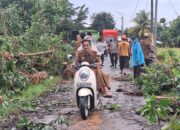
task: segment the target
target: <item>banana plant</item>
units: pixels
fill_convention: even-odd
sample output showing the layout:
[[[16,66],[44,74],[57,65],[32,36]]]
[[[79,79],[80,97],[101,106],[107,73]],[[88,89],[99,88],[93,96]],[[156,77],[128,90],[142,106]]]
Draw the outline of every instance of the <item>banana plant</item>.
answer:
[[[156,123],[158,122],[160,126],[160,119],[165,119],[163,120],[167,119],[168,115],[168,111],[171,110],[170,107],[169,108],[171,102],[169,101],[171,100],[163,99],[158,102],[155,95],[152,95],[152,96],[146,99],[145,98],[146,105],[140,110],[141,114],[142,115],[146,117],[150,122],[151,123]]]

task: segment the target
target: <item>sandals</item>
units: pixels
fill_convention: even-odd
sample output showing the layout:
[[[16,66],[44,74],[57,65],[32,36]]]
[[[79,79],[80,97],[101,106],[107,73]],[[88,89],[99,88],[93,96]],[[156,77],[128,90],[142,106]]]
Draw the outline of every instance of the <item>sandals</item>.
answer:
[[[102,97],[107,98],[112,98],[112,95],[105,95]]]

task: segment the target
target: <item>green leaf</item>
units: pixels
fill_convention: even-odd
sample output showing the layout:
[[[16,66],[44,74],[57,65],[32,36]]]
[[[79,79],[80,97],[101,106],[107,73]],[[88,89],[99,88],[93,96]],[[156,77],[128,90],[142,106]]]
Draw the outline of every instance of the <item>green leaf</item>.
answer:
[[[166,99],[162,99],[161,101],[160,99],[159,105],[161,105],[165,107],[169,106],[171,102],[170,100]]]

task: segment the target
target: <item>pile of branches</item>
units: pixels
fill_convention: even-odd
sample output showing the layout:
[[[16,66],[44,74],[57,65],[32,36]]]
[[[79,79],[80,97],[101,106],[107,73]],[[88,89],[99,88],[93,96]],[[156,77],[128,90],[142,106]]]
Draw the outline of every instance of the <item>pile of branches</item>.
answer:
[[[39,72],[37,72],[29,74],[30,73],[26,72],[24,73],[27,78],[30,79],[31,83],[35,84],[39,84],[40,83],[44,80],[47,79],[48,75],[47,72],[43,71]]]
[[[50,60],[48,59],[52,58],[53,52],[53,50],[49,50],[51,51],[47,51],[35,53],[23,53],[17,54],[15,55],[7,51],[2,51],[0,57],[0,90],[2,90],[2,92],[8,93],[10,94],[18,92],[24,88],[28,86],[28,84],[37,84],[41,83],[44,79],[48,78],[48,74],[45,69],[44,69],[47,64],[48,64]]]

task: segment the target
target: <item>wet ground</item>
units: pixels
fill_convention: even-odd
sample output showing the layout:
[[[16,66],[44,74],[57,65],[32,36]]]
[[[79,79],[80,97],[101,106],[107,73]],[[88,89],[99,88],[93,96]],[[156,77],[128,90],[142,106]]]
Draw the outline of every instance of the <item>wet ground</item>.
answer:
[[[9,129],[17,130],[16,125],[18,121],[20,116],[25,116],[31,121],[36,124],[40,123],[41,124],[50,124],[57,130],[158,130],[157,126],[153,126],[148,123],[146,119],[141,116],[136,114],[136,112],[140,107],[144,105],[144,98],[141,96],[137,96],[129,95],[121,91],[116,92],[123,89],[130,90],[136,89],[135,88],[130,81],[122,81],[116,80],[122,76],[119,72],[119,68],[110,67],[109,57],[105,57],[105,61],[103,69],[104,69],[105,73],[109,75],[111,88],[110,92],[111,92],[114,98],[107,98],[101,97],[102,106],[98,108],[94,111],[90,113],[90,115],[87,120],[82,120],[78,109],[75,103],[73,89],[73,81],[63,81],[56,86],[53,90],[47,93],[41,98],[34,102],[35,106],[35,111],[22,111],[19,115],[15,114],[10,117],[1,124],[0,125],[2,130],[11,130]],[[112,104],[116,105],[115,110],[109,110],[106,106],[110,105],[108,104]],[[129,70],[128,72],[131,76],[132,72],[133,71]],[[60,121],[58,124],[56,120]]]

